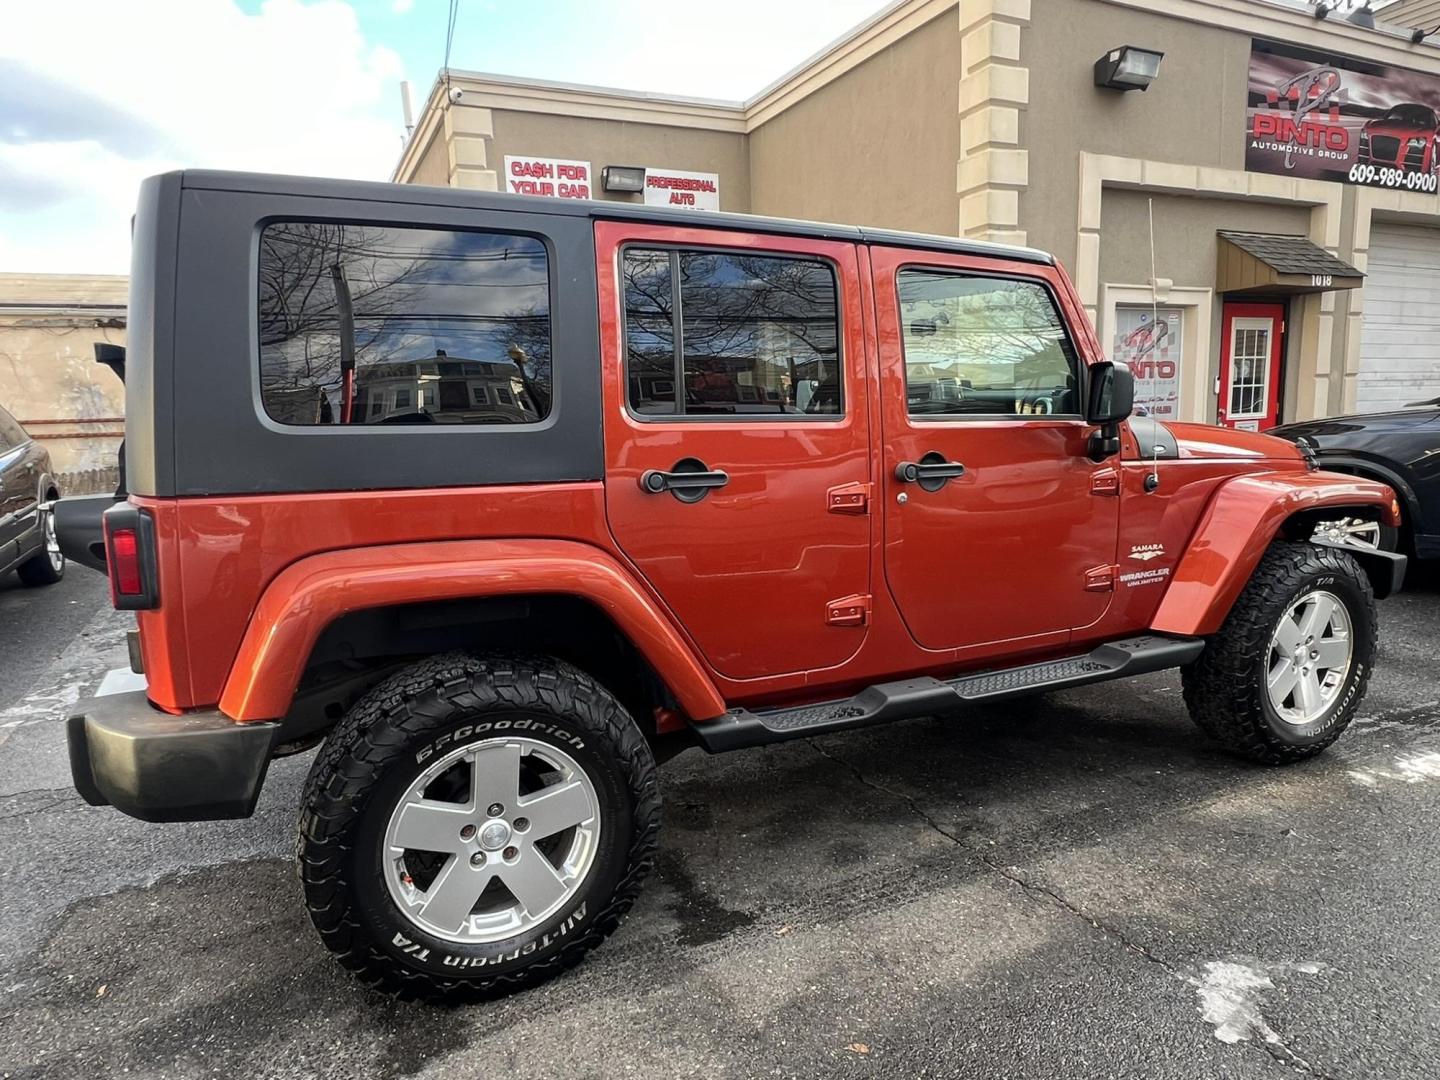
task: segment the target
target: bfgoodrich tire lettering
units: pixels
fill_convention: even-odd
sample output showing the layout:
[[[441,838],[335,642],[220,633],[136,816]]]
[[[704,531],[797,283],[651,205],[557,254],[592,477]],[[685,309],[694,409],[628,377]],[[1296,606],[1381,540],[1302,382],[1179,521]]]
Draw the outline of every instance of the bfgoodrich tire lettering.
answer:
[[[653,860],[659,821],[659,799],[654,760],[641,733],[617,701],[583,672],[559,661],[534,657],[479,657],[451,654],[425,660],[381,683],[365,696],[329,736],[307,779],[298,840],[299,869],[310,914],[325,944],[368,985],[400,996],[468,1000],[497,996],[537,984],[571,967],[613,930],[634,900]],[[487,746],[508,735],[555,747],[582,769],[598,803],[601,825],[592,861],[570,897],[543,921],[505,940],[466,942],[432,936],[400,910],[386,881],[386,829],[397,804],[427,765],[469,745]]]
[[[1277,542],[1268,550],[1223,625],[1197,661],[1182,671],[1183,692],[1191,717],[1201,729],[1232,752],[1269,764],[1293,763],[1314,756],[1334,742],[1349,724],[1368,685],[1376,642],[1377,619],[1372,588],[1366,575],[1350,555],[1336,549],[1307,543]],[[1286,716],[1273,704],[1267,687],[1272,668],[1272,646],[1281,620],[1304,598],[1317,595],[1331,598],[1343,605],[1349,633],[1348,668],[1325,707],[1301,724]]]

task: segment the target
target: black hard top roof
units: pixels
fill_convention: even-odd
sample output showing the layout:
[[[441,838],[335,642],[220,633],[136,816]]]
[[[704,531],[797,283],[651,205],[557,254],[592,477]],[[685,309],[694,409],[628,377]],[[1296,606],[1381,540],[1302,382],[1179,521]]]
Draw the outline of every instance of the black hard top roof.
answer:
[[[494,192],[415,185],[209,170],[185,170],[179,174],[184,188],[259,193],[302,195],[307,197],[439,205],[519,213],[582,216],[598,219],[640,221],[663,225],[709,228],[725,228],[782,235],[889,245],[1051,265],[1055,264],[1053,256],[1038,249],[928,234],[701,210],[677,209],[604,201],[533,197]]]

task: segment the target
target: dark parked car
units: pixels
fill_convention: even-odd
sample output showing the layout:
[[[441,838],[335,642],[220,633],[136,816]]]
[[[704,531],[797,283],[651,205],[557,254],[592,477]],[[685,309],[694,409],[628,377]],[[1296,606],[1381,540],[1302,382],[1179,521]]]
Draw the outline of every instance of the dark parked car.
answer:
[[[51,473],[49,455],[4,408],[0,406],[0,575],[15,569],[24,585],[37,586],[57,583],[64,574],[65,558],[57,544],[50,506],[59,498],[58,484]]]
[[[1418,558],[1440,558],[1440,396],[1393,412],[1348,416],[1297,423],[1271,429],[1270,434],[1310,447],[1325,471],[1349,473],[1384,482],[1401,496],[1404,522],[1398,529],[1378,522],[1350,518],[1324,522],[1317,529],[1325,539],[1354,546],[1411,551]]]

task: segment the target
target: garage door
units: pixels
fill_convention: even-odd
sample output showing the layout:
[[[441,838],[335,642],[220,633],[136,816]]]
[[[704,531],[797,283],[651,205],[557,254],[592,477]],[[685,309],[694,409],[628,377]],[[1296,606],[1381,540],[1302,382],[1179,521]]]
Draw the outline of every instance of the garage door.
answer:
[[[1440,229],[1375,225],[1373,230],[1365,284],[1361,360],[1357,391],[1358,412],[1370,412],[1396,409],[1408,403],[1440,395]]]

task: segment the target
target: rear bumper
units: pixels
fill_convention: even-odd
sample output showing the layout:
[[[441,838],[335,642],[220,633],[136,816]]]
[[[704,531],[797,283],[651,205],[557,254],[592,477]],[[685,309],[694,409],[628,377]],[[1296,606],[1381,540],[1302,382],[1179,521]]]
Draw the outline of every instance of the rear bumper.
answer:
[[[252,813],[267,771],[278,723],[238,723],[214,710],[172,716],[152,708],[143,690],[80,701],[67,720],[67,736],[73,783],[78,793],[92,806],[110,805],[131,816],[151,822],[197,821],[248,817]]]

